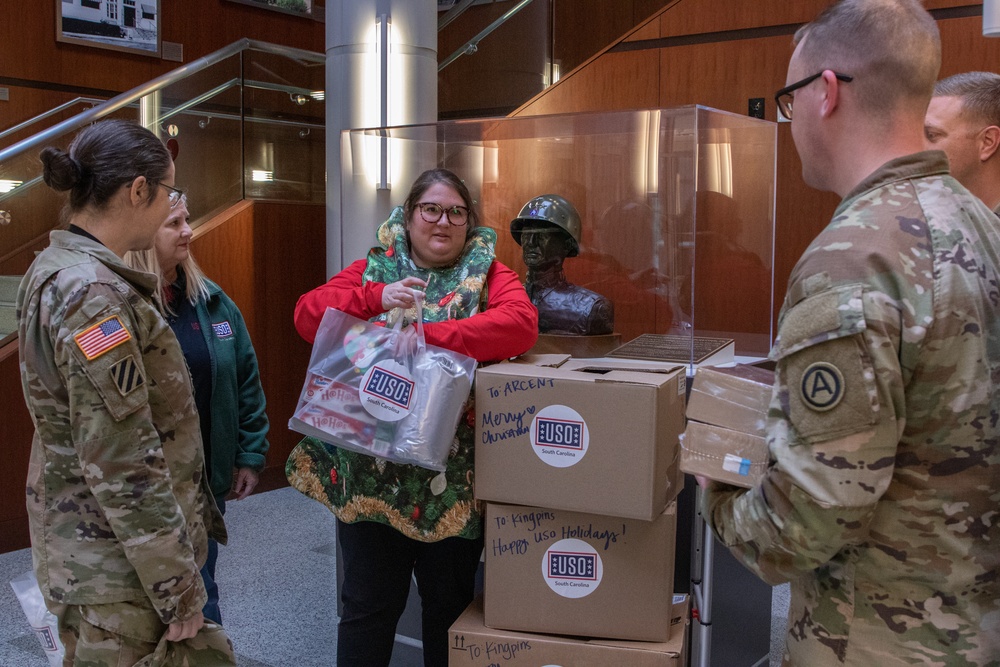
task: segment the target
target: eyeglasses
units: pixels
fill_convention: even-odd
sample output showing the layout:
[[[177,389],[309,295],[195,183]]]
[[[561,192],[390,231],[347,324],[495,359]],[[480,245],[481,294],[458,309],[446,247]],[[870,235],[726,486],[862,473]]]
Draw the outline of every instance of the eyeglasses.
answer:
[[[185,193],[181,190],[163,183],[159,183],[157,184],[169,190],[167,197],[171,208],[175,207],[180,202],[185,198]]]
[[[469,215],[469,209],[463,206],[453,206],[445,207],[440,204],[429,202],[417,204],[421,217],[425,222],[433,224],[438,223],[443,215],[446,215],[449,223],[454,226],[462,226],[466,225]]]
[[[816,74],[812,75],[779,90],[774,97],[780,114],[788,120],[792,120],[793,92],[809,84],[820,77],[827,69]],[[836,79],[845,82],[849,82],[853,80],[853,76],[838,73],[834,72]]]

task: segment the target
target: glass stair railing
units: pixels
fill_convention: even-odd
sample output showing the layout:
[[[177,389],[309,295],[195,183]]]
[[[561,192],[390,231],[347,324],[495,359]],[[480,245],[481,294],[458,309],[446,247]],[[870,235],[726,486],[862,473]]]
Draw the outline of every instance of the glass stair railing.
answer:
[[[242,199],[320,203],[325,202],[325,56],[321,54],[245,39],[181,67],[136,88],[62,120],[0,150],[0,346],[16,336],[13,306],[18,282],[38,251],[46,246],[48,232],[59,225],[63,197],[43,185],[38,154],[46,145],[67,148],[79,129],[106,118],[134,119],[161,136],[175,155],[176,183],[187,192],[194,227]],[[4,131],[6,136],[19,136],[61,117],[72,101]]]

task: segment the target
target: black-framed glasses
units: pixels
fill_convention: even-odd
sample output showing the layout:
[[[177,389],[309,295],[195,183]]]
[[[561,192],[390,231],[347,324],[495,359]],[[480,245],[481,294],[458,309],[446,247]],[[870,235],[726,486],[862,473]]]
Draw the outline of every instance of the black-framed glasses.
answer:
[[[165,184],[161,182],[159,185],[169,190],[167,197],[171,208],[175,207],[180,202],[184,199],[185,195],[184,191],[174,187]]]
[[[463,226],[467,224],[469,215],[469,209],[463,206],[450,206],[446,207],[440,204],[431,202],[423,202],[417,204],[421,217],[425,222],[433,224],[438,223],[443,215],[447,215],[447,221],[454,226]]]
[[[779,90],[774,97],[776,103],[780,114],[788,120],[792,120],[793,92],[809,84],[820,77],[827,70],[823,70],[819,72],[787,86]],[[854,77],[852,76],[834,72],[836,79],[844,82],[848,82],[852,81]]]

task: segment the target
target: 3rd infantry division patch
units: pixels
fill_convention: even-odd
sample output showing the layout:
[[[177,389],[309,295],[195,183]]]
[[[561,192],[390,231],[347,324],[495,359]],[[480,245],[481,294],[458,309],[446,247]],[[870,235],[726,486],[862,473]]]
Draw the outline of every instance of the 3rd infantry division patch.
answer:
[[[109,370],[111,374],[113,382],[123,396],[127,395],[132,391],[140,386],[144,383],[144,378],[140,369],[132,354],[113,364]]]

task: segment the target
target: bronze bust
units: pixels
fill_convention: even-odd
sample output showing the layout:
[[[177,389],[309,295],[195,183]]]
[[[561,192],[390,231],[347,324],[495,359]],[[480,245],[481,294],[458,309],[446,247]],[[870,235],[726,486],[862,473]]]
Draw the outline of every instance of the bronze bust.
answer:
[[[595,292],[569,283],[564,274],[563,263],[566,258],[578,256],[581,225],[580,217],[572,204],[559,195],[545,194],[534,198],[524,205],[517,217],[510,224],[511,235],[522,248],[522,255],[527,271],[525,287],[530,299],[539,311],[539,333],[579,335],[603,335],[612,333],[614,326],[614,309],[610,300]]]

